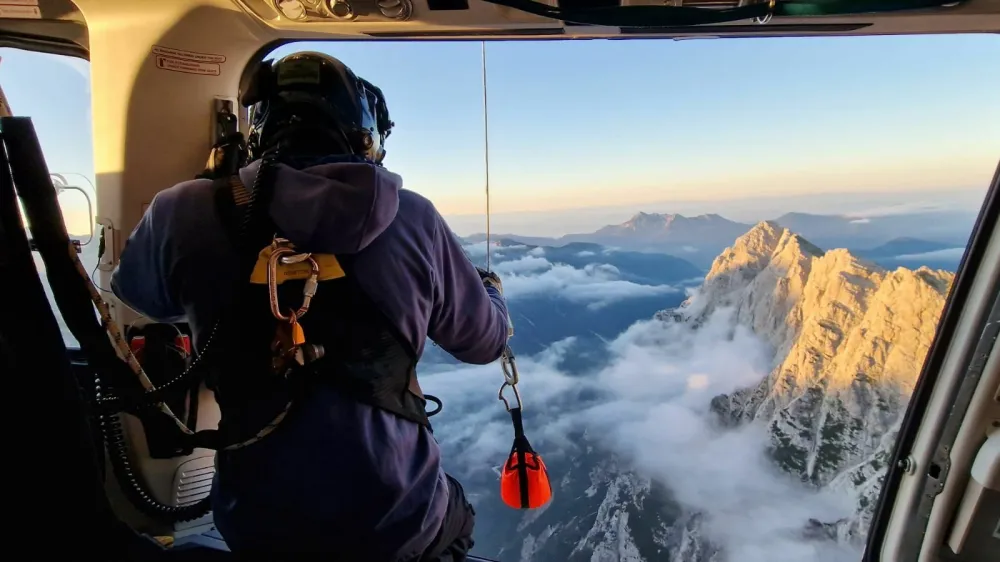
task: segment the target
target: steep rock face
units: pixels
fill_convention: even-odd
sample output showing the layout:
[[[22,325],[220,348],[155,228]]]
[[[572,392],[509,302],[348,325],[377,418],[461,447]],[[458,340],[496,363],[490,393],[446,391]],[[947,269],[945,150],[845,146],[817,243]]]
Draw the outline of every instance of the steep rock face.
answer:
[[[657,319],[707,334],[715,341],[721,317],[724,333],[727,317],[750,329],[773,349],[770,373],[755,385],[713,398],[711,406],[724,425],[757,424],[767,428],[773,461],[814,493],[818,487],[853,498],[856,513],[840,520],[842,508],[825,520],[819,511],[802,518],[799,533],[808,544],[829,544],[835,539],[855,549],[866,534],[905,407],[933,337],[953,275],[942,271],[897,269],[889,271],[841,249],[824,251],[774,222],[762,222],[717,256],[701,288],[683,306],[658,313]],[[682,506],[679,493],[636,469],[622,452],[582,431],[569,437],[563,452],[548,459],[550,474],[558,476],[553,503],[538,511],[514,512],[501,506],[498,499],[481,499],[481,520],[492,522],[493,539],[483,536],[483,550],[503,560],[589,562],[724,562],[740,560],[746,552],[734,550],[717,528],[719,514]],[[651,347],[667,345],[656,331],[640,345]],[[725,309],[727,314],[705,322],[713,312]],[[494,498],[496,483],[485,483]],[[811,547],[800,545],[806,561]]]
[[[953,274],[929,269],[887,271],[842,249],[825,252],[773,222],[761,222],[717,258],[700,292],[674,313],[696,322],[721,307],[735,307],[737,322],[746,325],[775,349],[774,367],[769,376],[754,387],[714,398],[712,407],[728,425],[754,421],[769,425],[773,457],[783,469],[816,486],[828,485],[849,491],[857,498],[857,518],[840,524],[840,534],[846,538],[864,533],[902,415],[934,335]]]

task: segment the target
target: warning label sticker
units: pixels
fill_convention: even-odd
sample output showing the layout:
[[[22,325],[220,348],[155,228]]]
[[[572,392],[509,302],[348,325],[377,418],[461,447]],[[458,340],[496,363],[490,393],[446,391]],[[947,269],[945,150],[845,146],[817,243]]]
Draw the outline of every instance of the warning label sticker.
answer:
[[[0,18],[17,19],[42,19],[41,11],[38,6],[14,4],[0,4]]]
[[[215,63],[208,63],[177,59],[158,55],[155,57],[157,68],[170,71],[209,76],[220,76],[220,65]]]
[[[172,58],[204,63],[223,63],[227,60],[224,55],[195,52],[154,45],[152,49],[152,54]],[[5,0],[0,0],[1,3]]]

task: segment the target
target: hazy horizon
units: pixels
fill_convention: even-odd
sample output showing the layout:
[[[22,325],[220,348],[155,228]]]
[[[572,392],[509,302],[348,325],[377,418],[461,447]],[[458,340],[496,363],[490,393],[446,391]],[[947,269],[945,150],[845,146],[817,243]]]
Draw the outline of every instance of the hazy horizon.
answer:
[[[862,198],[853,193],[837,192],[783,196],[742,197],[723,200],[678,200],[639,204],[596,207],[585,207],[555,211],[531,211],[491,214],[491,231],[495,234],[514,234],[524,236],[555,237],[571,234],[591,232],[607,225],[621,224],[640,212],[692,216],[707,214],[717,214],[732,221],[753,224],[765,220],[771,220],[788,213],[801,213],[823,215],[850,215],[860,218],[921,212],[954,211],[977,214],[989,185],[985,184],[981,187],[915,191],[909,192],[867,193]],[[485,233],[485,212],[476,214],[453,214],[444,216],[455,233],[461,236]]]

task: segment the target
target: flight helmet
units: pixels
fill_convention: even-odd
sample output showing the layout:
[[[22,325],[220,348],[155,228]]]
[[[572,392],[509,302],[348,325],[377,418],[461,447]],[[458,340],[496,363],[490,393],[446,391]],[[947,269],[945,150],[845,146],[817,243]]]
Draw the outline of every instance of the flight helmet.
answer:
[[[394,124],[390,119],[382,90],[356,75],[341,61],[329,55],[316,52],[299,52],[274,60],[265,60],[247,78],[241,88],[241,104],[249,107],[250,132],[247,144],[250,160],[256,160],[265,152],[276,147],[297,157],[354,154],[380,165],[385,155],[384,144]]]

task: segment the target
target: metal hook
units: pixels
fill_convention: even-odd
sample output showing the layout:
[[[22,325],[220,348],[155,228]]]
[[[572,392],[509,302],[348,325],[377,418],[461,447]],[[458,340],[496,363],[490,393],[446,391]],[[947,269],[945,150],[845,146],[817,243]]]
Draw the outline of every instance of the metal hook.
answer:
[[[519,376],[515,361],[514,353],[508,344],[504,350],[501,357],[501,367],[503,372],[506,385],[515,386],[519,383]]]
[[[512,407],[504,395],[504,389],[509,387],[513,390],[517,408],[524,410],[519,392],[515,384],[510,384],[506,382],[500,387],[497,398],[503,402],[508,412],[512,411]]]

